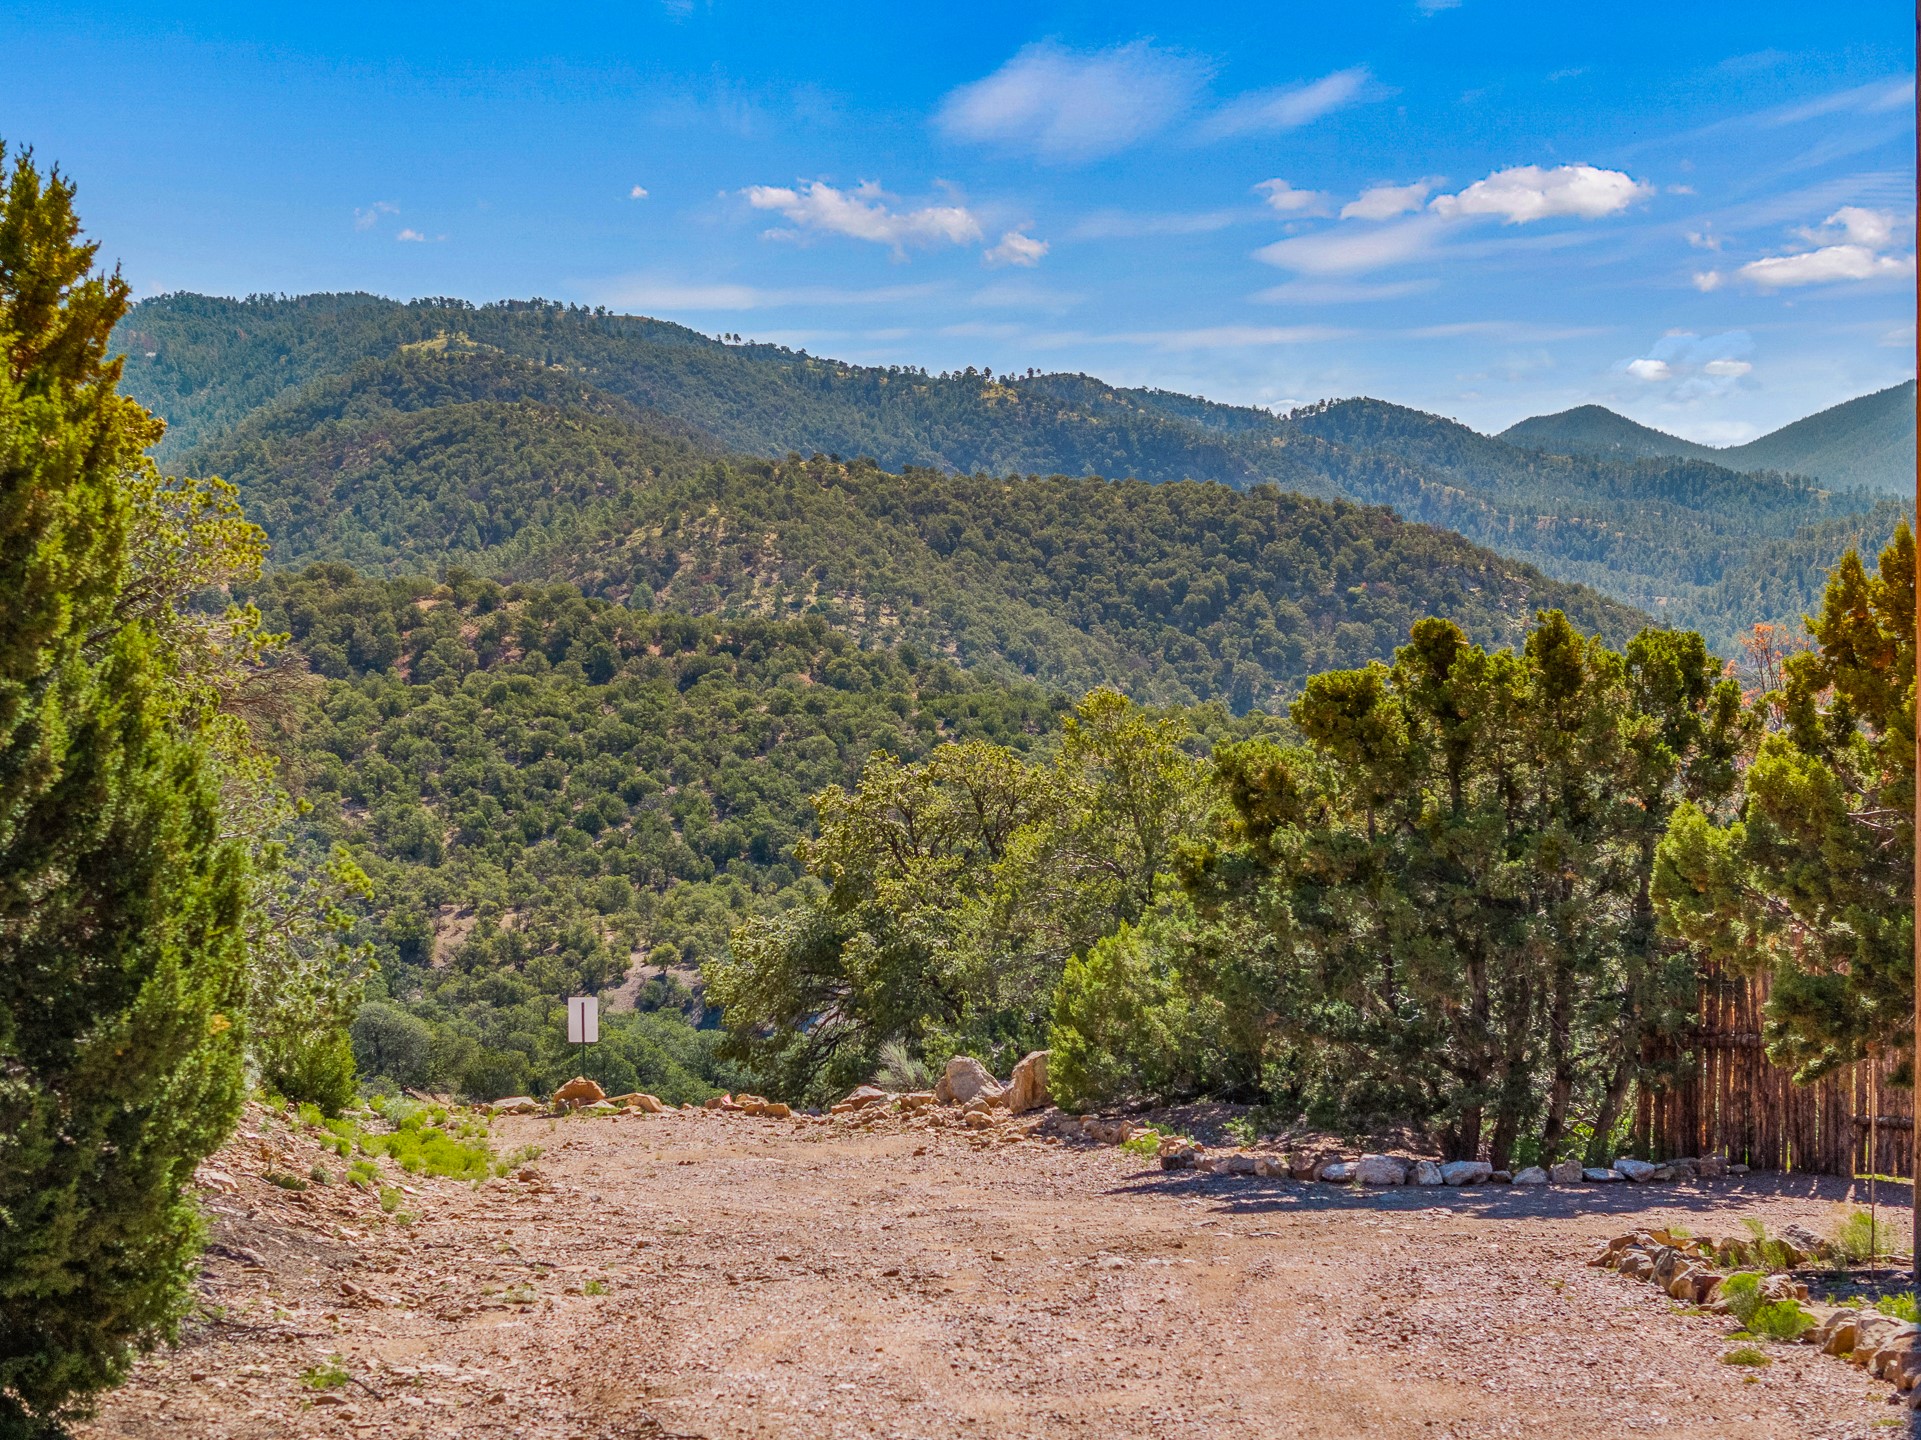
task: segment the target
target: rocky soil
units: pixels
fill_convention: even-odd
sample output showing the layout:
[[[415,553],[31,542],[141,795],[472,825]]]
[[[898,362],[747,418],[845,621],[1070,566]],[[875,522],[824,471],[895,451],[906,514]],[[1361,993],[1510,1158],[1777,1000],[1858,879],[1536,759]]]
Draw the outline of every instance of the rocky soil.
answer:
[[[1531,1440],[1627,1434],[1855,1440],[1904,1432],[1888,1386],[1801,1346],[1758,1374],[1721,1364],[1728,1319],[1686,1314],[1658,1289],[1586,1264],[1607,1235],[1670,1223],[1719,1234],[1747,1215],[1826,1230],[1849,1189],[1838,1182],[1762,1177],[1660,1186],[1357,1190],[1271,1178],[1163,1172],[1155,1160],[1012,1121],[978,1132],[913,1117],[772,1118],[705,1112],[497,1120],[498,1147],[544,1146],[523,1180],[411,1181],[402,1220],[344,1184],[289,1193],[262,1178],[267,1169],[301,1174],[323,1152],[258,1113],[205,1173],[215,1241],[202,1283],[204,1308],[175,1349],[152,1356],[81,1432],[89,1440],[128,1437],[456,1436],[567,1440],[727,1437],[1527,1436]]]

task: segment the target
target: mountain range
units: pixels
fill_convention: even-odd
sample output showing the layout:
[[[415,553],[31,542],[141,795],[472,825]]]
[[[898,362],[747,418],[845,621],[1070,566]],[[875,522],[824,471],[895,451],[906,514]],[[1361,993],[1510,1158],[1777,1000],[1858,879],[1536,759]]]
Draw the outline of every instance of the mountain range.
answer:
[[[279,563],[337,557],[361,566],[420,569],[451,559],[504,574],[590,575],[598,565],[576,556],[590,510],[606,541],[643,470],[698,473],[698,463],[823,455],[855,468],[962,476],[1113,476],[1151,482],[1200,480],[1245,493],[1270,486],[1299,497],[1391,507],[1399,517],[1448,529],[1556,580],[1585,585],[1667,622],[1699,628],[1723,650],[1755,620],[1792,621],[1813,602],[1820,570],[1849,544],[1887,533],[1899,506],[1846,470],[1846,458],[1912,454],[1912,415],[1903,427],[1899,388],[1817,415],[1754,443],[1827,466],[1830,477],[1735,469],[1701,446],[1666,454],[1607,448],[1613,434],[1670,439],[1604,412],[1542,418],[1490,437],[1443,418],[1367,398],[1324,403],[1282,415],[1158,390],[1115,388],[1089,376],[850,366],[780,346],[730,344],[666,322],[532,301],[480,306],[442,299],[401,303],[361,294],[233,300],[180,294],[142,302],[121,325],[128,389],[169,421],[164,462],[228,474],[274,537]],[[592,474],[554,466],[554,446],[588,436],[602,449]],[[498,476],[503,464],[523,479],[464,488],[456,473]],[[485,432],[468,430],[481,403],[493,406]]]
[[[1615,459],[1683,458],[1706,461],[1740,471],[1784,471],[1807,476],[1826,484],[1905,496],[1913,494],[1916,458],[1916,392],[1913,380],[1825,409],[1741,445],[1719,448],[1702,445],[1639,424],[1602,407],[1592,405],[1523,420],[1499,434],[1501,440],[1532,450]]]

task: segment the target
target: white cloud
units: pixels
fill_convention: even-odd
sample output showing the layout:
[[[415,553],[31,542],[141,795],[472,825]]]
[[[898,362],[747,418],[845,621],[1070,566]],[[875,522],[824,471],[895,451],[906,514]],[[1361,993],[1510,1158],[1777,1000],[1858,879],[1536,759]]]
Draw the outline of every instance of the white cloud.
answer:
[[[1339,304],[1377,302],[1403,298],[1431,290],[1439,283],[1430,277],[1392,282],[1322,281],[1294,280],[1259,291],[1252,298],[1259,302],[1306,304]]]
[[[1692,283],[1697,290],[1703,293],[1709,293],[1720,288],[1724,281],[1724,275],[1718,270],[1710,269],[1705,271],[1695,272],[1692,277]]]
[[[1313,344],[1343,337],[1348,331],[1322,326],[1267,327],[1244,325],[1225,325],[1181,330],[1130,332],[1101,338],[1119,342],[1151,345],[1166,349],[1181,350],[1235,349],[1255,346]]]
[[[1767,290],[1813,285],[1912,276],[1916,269],[1913,255],[1901,257],[1883,256],[1860,244],[1840,244],[1792,255],[1765,257],[1742,266],[1737,273],[1742,279]]]
[[[1437,196],[1429,208],[1441,216],[1498,215],[1505,223],[1518,224],[1567,215],[1592,220],[1613,214],[1654,193],[1653,187],[1624,173],[1585,165],[1566,165],[1548,169],[1534,164],[1498,171],[1455,195]]]
[[[1894,213],[1850,205],[1841,207],[1827,218],[1821,231],[1809,233],[1808,238],[1816,244],[1832,241],[1839,241],[1862,246],[1878,251],[1889,247],[1906,227]]]
[[[1165,127],[1190,107],[1206,77],[1205,68],[1196,60],[1156,48],[1144,41],[1089,53],[1071,51],[1049,40],[1024,47],[993,74],[953,90],[942,103],[936,122],[951,137],[1024,149],[1047,161],[1066,162],[1094,159],[1116,153]]]
[[[403,242],[425,243],[428,237],[422,233],[411,228],[404,228],[396,234],[396,240]]]
[[[1444,223],[1429,214],[1404,221],[1360,230],[1337,228],[1280,240],[1253,252],[1258,260],[1300,273],[1314,275],[1345,275],[1377,269],[1419,258],[1432,250],[1446,227]]]
[[[1421,209],[1437,182],[1428,179],[1401,186],[1381,185],[1368,188],[1358,198],[1344,206],[1339,213],[1342,219],[1384,220]]]
[[[1416,7],[1423,15],[1430,15],[1458,8],[1462,5],[1462,0],[1416,0]]]
[[[1366,97],[1371,85],[1371,74],[1363,65],[1331,73],[1304,85],[1250,92],[1223,105],[1202,127],[1204,134],[1212,138],[1259,132],[1295,130]]]
[[[1686,240],[1691,247],[1710,251],[1719,251],[1723,246],[1724,242],[1723,238],[1714,234],[1711,225],[1705,225],[1702,230],[1686,232]]]
[[[1708,362],[1702,367],[1705,374],[1717,378],[1739,378],[1748,374],[1753,370],[1753,365],[1748,361],[1729,359],[1716,359]]]
[[[1326,196],[1316,191],[1297,189],[1282,179],[1276,178],[1261,182],[1252,187],[1255,192],[1261,194],[1266,204],[1277,213],[1293,216],[1303,216],[1325,213]]]
[[[1662,381],[1672,378],[1673,372],[1670,366],[1664,361],[1650,358],[1638,358],[1627,362],[1622,367],[1626,373],[1640,380],[1651,382]]]
[[[863,182],[850,193],[820,181],[806,181],[797,188],[753,185],[742,192],[752,208],[777,212],[803,230],[821,231],[886,245],[900,254],[908,244],[973,243],[982,237],[977,219],[962,205],[933,205],[911,210],[894,210],[886,203],[890,198],[875,182]]]
[[[1023,267],[1034,267],[1049,252],[1049,242],[1035,239],[1017,230],[1010,230],[1003,234],[998,244],[982,253],[983,264],[1005,264]]]
[[[648,198],[650,193],[646,188],[638,184],[631,187],[628,198],[636,200]]]
[[[377,201],[367,207],[354,209],[354,228],[358,231],[370,230],[377,224],[382,215],[398,214],[398,208],[393,202]]]

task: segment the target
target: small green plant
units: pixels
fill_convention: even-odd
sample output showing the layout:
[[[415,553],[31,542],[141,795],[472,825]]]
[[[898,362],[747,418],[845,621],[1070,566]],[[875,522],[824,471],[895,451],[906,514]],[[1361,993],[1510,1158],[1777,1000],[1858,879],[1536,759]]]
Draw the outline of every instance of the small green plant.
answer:
[[[1123,1142],[1121,1148],[1130,1153],[1141,1156],[1150,1157],[1157,1155],[1162,1136],[1158,1130],[1150,1126]]]
[[[268,1171],[262,1176],[268,1182],[280,1188],[290,1191],[306,1191],[309,1187],[308,1181],[286,1172]]]
[[[332,1356],[325,1362],[303,1372],[300,1378],[302,1384],[312,1389],[323,1390],[338,1388],[348,1383],[351,1377],[338,1356]]]
[[[316,1161],[311,1168],[309,1174],[313,1183],[324,1186],[332,1183],[332,1176],[325,1166]]]
[[[1719,1290],[1719,1298],[1726,1303],[1728,1310],[1745,1327],[1754,1313],[1765,1301],[1761,1293],[1762,1276],[1756,1272],[1744,1271],[1730,1275],[1722,1283]]]
[[[1834,1231],[1833,1248],[1852,1263],[1866,1263],[1876,1256],[1893,1255],[1899,1244],[1898,1231],[1894,1225],[1864,1210],[1855,1210],[1845,1218]]]
[[[1764,1303],[1756,1308],[1751,1316],[1744,1322],[1749,1330],[1760,1337],[1776,1342],[1793,1342],[1816,1324],[1813,1317],[1796,1302],[1789,1300]]]
[[[510,1303],[518,1305],[530,1305],[538,1301],[538,1293],[531,1283],[521,1282],[508,1288],[503,1295],[503,1299]]]
[[[608,1293],[608,1287],[605,1282],[597,1279],[588,1279],[583,1286],[583,1294],[590,1296],[600,1296]]]
[[[1767,1366],[1773,1362],[1764,1352],[1755,1346],[1748,1345],[1729,1350],[1721,1356],[1721,1362],[1728,1365],[1760,1368]]]
[[[1875,1303],[1875,1310],[1912,1324],[1921,1320],[1921,1305],[1918,1305],[1916,1291],[1907,1291],[1880,1297]]]
[[[378,1169],[374,1162],[367,1160],[350,1162],[346,1172],[346,1177],[349,1183],[359,1185],[372,1185],[377,1181]]]
[[[403,1198],[402,1192],[396,1188],[389,1186],[384,1186],[380,1188],[379,1199],[381,1208],[385,1213],[392,1214],[398,1210]]]
[[[1223,1124],[1223,1130],[1233,1138],[1241,1147],[1252,1147],[1258,1138],[1253,1120],[1249,1116],[1243,1115],[1230,1119]]]

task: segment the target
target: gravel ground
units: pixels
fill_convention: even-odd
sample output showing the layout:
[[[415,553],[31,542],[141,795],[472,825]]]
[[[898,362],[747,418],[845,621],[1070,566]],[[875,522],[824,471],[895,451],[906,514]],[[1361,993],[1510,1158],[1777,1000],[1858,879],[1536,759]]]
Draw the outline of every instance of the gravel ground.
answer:
[[[1905,1433],[1908,1413],[1887,1403],[1889,1389],[1840,1361],[1788,1346],[1760,1373],[1720,1364],[1728,1320],[1684,1315],[1654,1288],[1584,1265],[1604,1237],[1636,1224],[1683,1223],[1699,1234],[1732,1233],[1743,1215],[1826,1228],[1850,1189],[1840,1182],[1761,1177],[1692,1186],[1377,1191],[1172,1172],[1114,1148],[997,1138],[891,1120],[877,1127],[704,1115],[498,1122],[499,1146],[544,1145],[534,1181],[418,1182],[406,1225],[339,1184],[293,1196],[258,1179],[259,1167],[305,1163],[296,1138],[247,1136],[218,1161],[234,1179],[207,1198],[218,1242],[202,1287],[223,1318],[190,1324],[179,1348],[151,1357],[81,1433],[87,1437],[459,1436],[567,1440],[613,1437],[879,1437],[1526,1436],[1538,1440],[1634,1433],[1851,1440]],[[315,1390],[300,1377],[337,1360],[346,1382]]]

